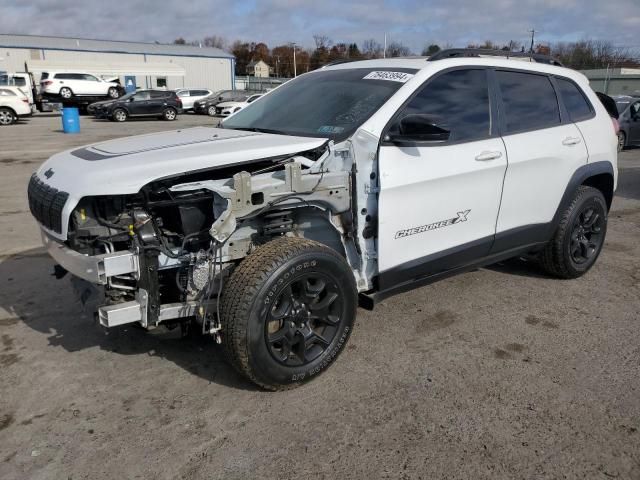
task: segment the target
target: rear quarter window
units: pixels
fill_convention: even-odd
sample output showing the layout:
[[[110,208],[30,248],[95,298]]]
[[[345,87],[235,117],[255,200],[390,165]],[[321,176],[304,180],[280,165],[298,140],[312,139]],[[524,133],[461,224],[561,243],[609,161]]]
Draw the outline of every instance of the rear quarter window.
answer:
[[[558,89],[564,105],[568,112],[572,122],[577,122],[588,119],[593,117],[594,113],[593,108],[585,96],[576,84],[569,80],[560,78],[556,78]]]
[[[553,127],[561,123],[559,107],[555,91],[549,78],[545,75],[508,71],[497,71],[496,74],[502,98],[507,134]]]

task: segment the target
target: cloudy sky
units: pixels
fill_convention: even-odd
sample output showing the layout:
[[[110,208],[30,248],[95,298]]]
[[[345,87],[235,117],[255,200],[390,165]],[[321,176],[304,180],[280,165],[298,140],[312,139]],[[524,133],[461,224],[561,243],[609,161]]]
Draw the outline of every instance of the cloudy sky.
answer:
[[[589,38],[610,40],[616,45],[640,48],[640,0],[352,0],[199,0],[177,1],[139,0],[114,1],[30,0],[0,0],[0,33],[34,34],[121,40],[170,42],[177,37],[196,39],[218,34],[229,40],[265,41],[270,46],[291,41],[307,47],[313,45],[313,34],[328,35],[333,41],[360,42],[368,38],[375,38],[382,43],[385,31],[391,39],[401,41],[419,53],[426,42],[464,46],[470,42],[480,42],[489,39],[504,43],[512,39],[527,44],[528,32],[533,26],[541,42],[568,41]]]

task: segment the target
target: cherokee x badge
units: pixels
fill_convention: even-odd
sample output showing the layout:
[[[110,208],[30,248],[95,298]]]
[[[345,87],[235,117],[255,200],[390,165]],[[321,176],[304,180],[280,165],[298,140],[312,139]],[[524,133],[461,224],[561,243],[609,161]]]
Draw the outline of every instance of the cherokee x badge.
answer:
[[[395,236],[396,239],[412,235],[421,233],[467,221],[467,217],[471,210],[470,209],[462,212],[457,212],[457,217],[451,218],[444,220],[421,226],[403,230],[398,231]]]

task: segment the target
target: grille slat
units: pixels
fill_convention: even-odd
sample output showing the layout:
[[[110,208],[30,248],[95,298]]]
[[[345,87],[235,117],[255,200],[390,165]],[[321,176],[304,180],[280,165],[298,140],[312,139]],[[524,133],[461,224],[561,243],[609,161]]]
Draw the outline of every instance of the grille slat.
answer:
[[[28,187],[28,197],[29,205],[32,215],[43,225],[47,228],[57,233],[62,233],[62,211],[69,196],[68,192],[63,192],[47,185],[43,182],[34,174],[31,178]]]

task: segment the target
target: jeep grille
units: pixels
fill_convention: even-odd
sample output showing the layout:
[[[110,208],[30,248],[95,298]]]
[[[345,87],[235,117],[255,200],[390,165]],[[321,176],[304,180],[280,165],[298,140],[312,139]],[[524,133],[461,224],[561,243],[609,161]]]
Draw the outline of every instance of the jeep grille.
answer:
[[[62,211],[69,195],[68,193],[60,191],[47,185],[39,179],[33,173],[28,186],[28,197],[30,210],[33,216],[43,225],[47,228],[57,233],[62,233]]]

